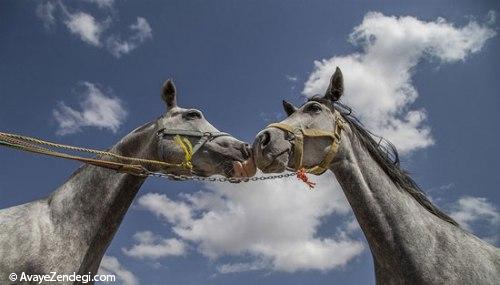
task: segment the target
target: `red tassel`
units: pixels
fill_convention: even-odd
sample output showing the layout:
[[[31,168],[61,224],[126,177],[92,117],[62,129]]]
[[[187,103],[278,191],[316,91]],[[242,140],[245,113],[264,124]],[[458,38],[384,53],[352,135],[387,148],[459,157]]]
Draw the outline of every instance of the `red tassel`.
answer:
[[[305,168],[300,168],[296,173],[296,177],[300,180],[301,180],[308,185],[310,189],[313,189],[316,184],[316,183],[309,181],[309,179],[306,172]]]

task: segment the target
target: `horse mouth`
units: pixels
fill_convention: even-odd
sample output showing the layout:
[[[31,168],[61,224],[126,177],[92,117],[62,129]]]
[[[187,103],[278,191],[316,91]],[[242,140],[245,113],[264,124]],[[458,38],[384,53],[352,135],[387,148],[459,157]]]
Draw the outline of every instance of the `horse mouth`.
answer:
[[[233,161],[232,164],[232,172],[231,170],[232,177],[239,178],[246,178],[254,176],[257,170],[253,157],[250,157],[250,158],[241,162],[239,161]]]
[[[277,173],[285,171],[286,169],[289,158],[289,150],[287,149],[283,151],[282,152],[275,155],[266,155],[269,157],[268,161],[270,161],[266,164],[262,165],[262,160],[258,162],[258,166],[261,171],[265,173]]]
[[[217,174],[222,175],[228,178],[248,178],[253,176],[256,174],[257,168],[255,165],[254,159],[251,157],[245,160],[241,160],[226,158],[223,162],[219,164],[219,169]],[[204,176],[209,176],[208,174]]]

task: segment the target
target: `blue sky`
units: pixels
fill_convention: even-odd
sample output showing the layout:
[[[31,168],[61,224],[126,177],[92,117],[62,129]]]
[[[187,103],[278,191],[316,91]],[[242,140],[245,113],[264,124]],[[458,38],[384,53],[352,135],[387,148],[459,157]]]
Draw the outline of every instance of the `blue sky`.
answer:
[[[68,2],[0,1],[0,130],[25,134],[76,145],[107,148],[131,130],[163,113],[165,108],[159,97],[160,86],[166,78],[173,78],[179,92],[179,105],[199,108],[215,126],[243,140],[252,141],[256,133],[270,122],[283,118],[281,98],[300,104],[305,96],[322,92],[334,65],[342,68],[346,82],[345,103],[352,106],[367,126],[392,140],[404,154],[403,165],[435,202],[477,235],[499,245],[500,222],[497,165],[499,158],[497,124],[500,120],[497,82],[500,71],[498,25],[495,19],[500,7],[492,1],[420,1],[416,2],[386,1],[366,3],[362,1],[136,1],[89,0]],[[328,176],[318,178],[319,188],[312,194],[293,181],[227,186],[172,182],[152,178],[144,184],[108,250],[104,270],[117,273],[123,284],[163,284],[167,280],[173,284],[305,284],[374,284],[373,266],[368,247],[337,184]],[[1,149],[0,209],[47,196],[79,166],[74,163]],[[287,232],[287,238],[275,237],[276,230]],[[314,248],[316,253],[309,253],[303,248]],[[324,256],[333,256],[325,262],[320,260]]]

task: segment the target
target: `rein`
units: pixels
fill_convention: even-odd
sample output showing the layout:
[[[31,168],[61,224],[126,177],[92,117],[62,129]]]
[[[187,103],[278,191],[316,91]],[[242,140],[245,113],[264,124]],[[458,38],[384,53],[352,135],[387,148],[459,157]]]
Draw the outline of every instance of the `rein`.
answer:
[[[335,128],[333,132],[330,132],[318,129],[307,129],[302,126],[300,127],[296,127],[282,123],[274,123],[269,125],[268,127],[275,127],[293,135],[291,141],[293,149],[294,166],[292,167],[295,172],[301,173],[299,178],[308,184],[306,173],[309,173],[317,175],[323,174],[329,167],[338,151],[341,140],[341,132],[345,125],[345,123],[338,111],[334,111],[335,119]],[[332,141],[329,151],[318,165],[307,167],[303,166],[304,140],[305,137],[329,137]]]

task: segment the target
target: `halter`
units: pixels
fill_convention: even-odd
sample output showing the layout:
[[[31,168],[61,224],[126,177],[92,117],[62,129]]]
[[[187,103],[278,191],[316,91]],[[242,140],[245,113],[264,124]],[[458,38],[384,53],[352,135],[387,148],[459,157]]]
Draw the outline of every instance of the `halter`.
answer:
[[[293,170],[298,171],[304,168],[306,172],[318,175],[323,174],[329,167],[335,156],[338,151],[341,139],[341,132],[344,127],[345,123],[339,112],[335,110],[334,112],[335,118],[335,128],[333,132],[330,132],[318,129],[307,129],[302,126],[300,127],[294,127],[290,125],[282,123],[274,123],[269,125],[268,127],[275,127],[293,135],[291,142],[292,144],[294,156],[294,163]],[[310,167],[303,167],[304,137],[329,137],[332,141],[329,151],[318,165]]]
[[[186,157],[186,161],[190,164],[191,157],[206,143],[218,137],[225,136],[231,136],[230,134],[223,132],[205,132],[193,130],[171,129],[161,128],[157,133],[158,138],[162,139],[166,136],[176,136],[176,141],[183,149],[185,153]],[[197,142],[194,146],[191,146],[191,143],[183,137],[195,137],[199,138]]]

